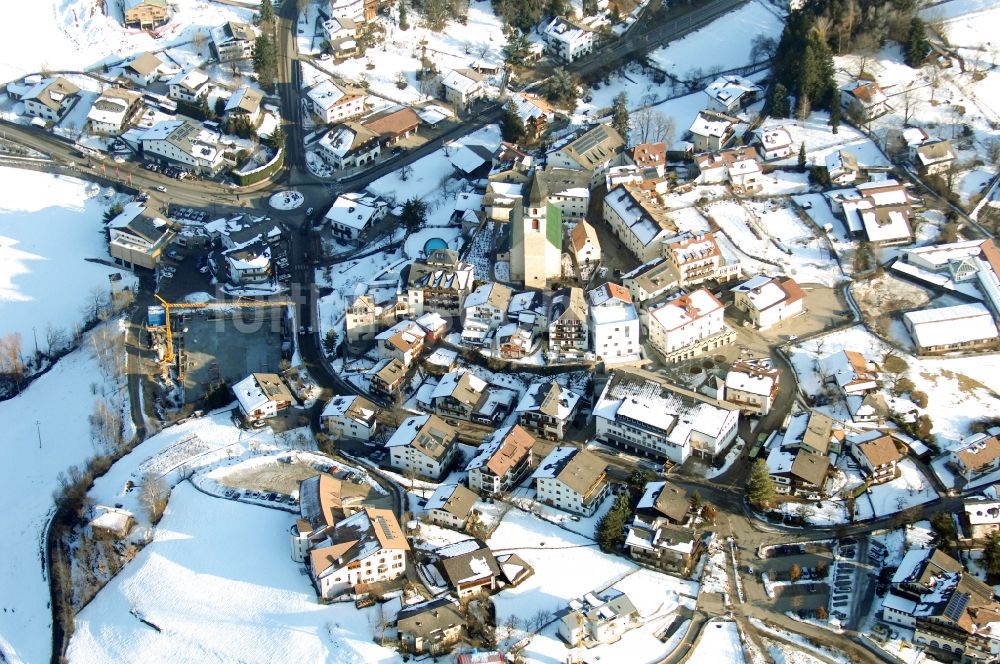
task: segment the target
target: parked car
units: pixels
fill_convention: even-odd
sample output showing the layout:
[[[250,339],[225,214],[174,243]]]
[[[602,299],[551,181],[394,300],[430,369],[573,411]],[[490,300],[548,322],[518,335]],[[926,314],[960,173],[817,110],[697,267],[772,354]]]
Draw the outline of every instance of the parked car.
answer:
[[[158,192],[165,192],[167,191],[165,187],[162,185],[158,185],[157,184],[156,189]]]

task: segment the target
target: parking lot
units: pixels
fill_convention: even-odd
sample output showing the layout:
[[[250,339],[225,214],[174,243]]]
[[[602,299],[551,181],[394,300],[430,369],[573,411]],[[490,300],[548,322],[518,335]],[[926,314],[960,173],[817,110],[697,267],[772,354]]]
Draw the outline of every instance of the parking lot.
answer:
[[[769,552],[769,557],[749,563],[741,569],[748,603],[766,603],[779,612],[793,611],[813,614],[820,606],[828,610],[831,590],[829,575],[833,567],[833,554],[827,545],[811,544],[802,548],[793,544],[785,551],[778,549]],[[766,574],[770,582],[789,582],[789,573],[796,564],[801,572],[800,580],[795,584],[774,586],[774,598],[768,597],[761,579],[761,574]]]

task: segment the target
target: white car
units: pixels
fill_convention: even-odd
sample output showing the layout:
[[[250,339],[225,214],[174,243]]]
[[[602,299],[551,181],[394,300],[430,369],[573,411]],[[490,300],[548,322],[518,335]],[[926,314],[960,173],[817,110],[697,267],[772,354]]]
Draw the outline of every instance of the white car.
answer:
[[[159,192],[166,192],[166,188],[162,185],[158,185],[157,187],[156,185],[156,190]]]

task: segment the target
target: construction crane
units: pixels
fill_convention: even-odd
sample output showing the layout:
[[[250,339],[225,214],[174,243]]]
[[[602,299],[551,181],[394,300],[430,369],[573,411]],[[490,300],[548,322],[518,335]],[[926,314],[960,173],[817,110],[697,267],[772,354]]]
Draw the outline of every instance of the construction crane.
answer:
[[[169,303],[158,294],[153,295],[161,304],[165,311],[165,350],[163,361],[168,366],[175,361],[171,323],[171,312],[175,310],[210,309],[243,308],[269,308],[294,305],[295,303],[289,300],[255,300],[244,298],[232,301],[222,301],[179,303]]]

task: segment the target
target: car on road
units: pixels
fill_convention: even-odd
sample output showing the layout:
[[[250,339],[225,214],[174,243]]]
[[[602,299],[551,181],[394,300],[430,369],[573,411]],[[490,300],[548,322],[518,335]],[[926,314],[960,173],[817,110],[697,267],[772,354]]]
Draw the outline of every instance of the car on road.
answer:
[[[306,210],[305,215],[308,217],[312,215],[315,209],[314,207],[310,207]]]
[[[155,189],[159,192],[165,192],[167,191],[165,186],[161,185],[157,185]]]
[[[403,153],[404,152],[404,148],[400,146],[398,146],[393,149],[391,154],[394,155],[399,155]]]
[[[255,420],[251,423],[251,427],[255,429],[260,429],[265,427],[266,423],[262,420]]]

